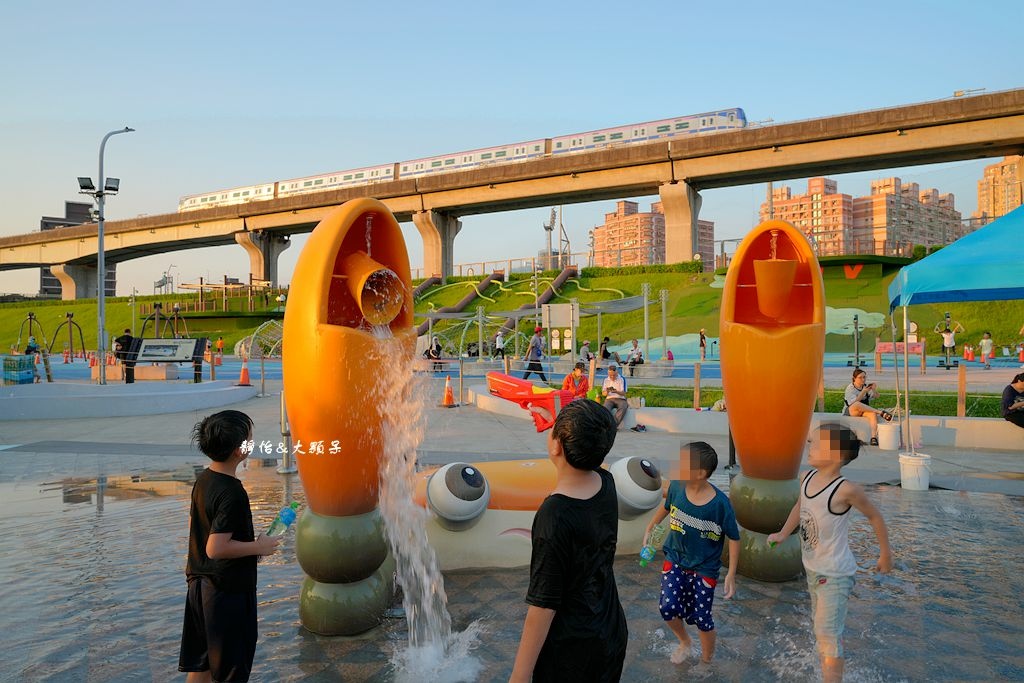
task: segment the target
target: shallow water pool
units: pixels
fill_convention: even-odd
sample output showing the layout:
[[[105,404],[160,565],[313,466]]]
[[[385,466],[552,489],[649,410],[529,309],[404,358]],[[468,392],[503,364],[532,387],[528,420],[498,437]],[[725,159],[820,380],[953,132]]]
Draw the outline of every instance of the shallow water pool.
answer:
[[[4,589],[0,595],[0,681],[165,681],[175,678],[185,590],[184,569],[189,491],[199,458],[108,458],[55,454],[27,464],[0,450],[0,513],[6,533],[0,536]],[[888,522],[898,568],[889,577],[867,572],[875,560],[873,535],[864,518],[855,518],[852,542],[861,567],[847,619],[847,679],[857,681],[947,680],[1024,680],[1024,569],[1018,557],[1024,525],[1024,498],[944,491],[913,492],[886,486],[868,489]],[[715,614],[719,636],[715,661],[709,669],[689,661],[677,667],[667,661],[675,643],[657,613],[658,569],[641,569],[632,558],[619,558],[615,571],[631,631],[624,681],[644,681],[686,678],[734,681],[814,680],[819,674],[813,649],[807,593],[802,581],[765,585],[740,577],[734,600],[716,599]],[[390,619],[380,629],[358,638],[323,638],[304,631],[298,622],[298,593],[303,575],[295,560],[293,534],[287,536],[278,555],[259,564],[260,639],[253,681],[392,681],[394,654],[407,643],[404,620]],[[521,630],[528,570],[459,571],[445,576],[454,629],[481,628],[473,655],[482,665],[481,681],[507,681]],[[266,525],[285,500],[304,500],[298,478],[255,467],[243,473],[258,528]]]

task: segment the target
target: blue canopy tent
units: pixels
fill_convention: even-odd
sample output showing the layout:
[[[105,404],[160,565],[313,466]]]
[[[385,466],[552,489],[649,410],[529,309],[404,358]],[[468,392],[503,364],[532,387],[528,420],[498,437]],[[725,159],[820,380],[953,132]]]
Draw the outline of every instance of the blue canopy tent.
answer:
[[[907,306],[914,304],[1024,299],[1024,257],[1019,246],[1024,238],[1024,205],[923,259],[901,269],[889,287],[888,294],[891,312],[903,305],[904,331],[908,327]],[[913,442],[910,438],[907,349],[904,344],[905,415],[907,420],[907,439],[913,452]]]
[[[1024,299],[1024,256],[1020,248],[1024,235],[1024,205],[933,254],[902,269],[888,288],[890,311],[899,306],[930,303]]]

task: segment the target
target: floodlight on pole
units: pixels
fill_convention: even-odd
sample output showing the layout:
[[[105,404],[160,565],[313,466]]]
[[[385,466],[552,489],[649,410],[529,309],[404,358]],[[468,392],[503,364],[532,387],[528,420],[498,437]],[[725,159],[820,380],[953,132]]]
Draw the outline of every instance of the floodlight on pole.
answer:
[[[108,132],[103,138],[99,150],[99,166],[98,181],[94,184],[89,177],[78,177],[80,193],[92,195],[97,203],[97,232],[98,238],[97,271],[98,338],[97,353],[102,363],[106,357],[105,300],[106,268],[104,246],[104,197],[108,194],[116,194],[119,189],[119,179],[115,178],[104,179],[104,161],[105,145],[111,136],[135,131],[131,127]],[[106,385],[105,367],[101,365],[99,369],[99,384]]]

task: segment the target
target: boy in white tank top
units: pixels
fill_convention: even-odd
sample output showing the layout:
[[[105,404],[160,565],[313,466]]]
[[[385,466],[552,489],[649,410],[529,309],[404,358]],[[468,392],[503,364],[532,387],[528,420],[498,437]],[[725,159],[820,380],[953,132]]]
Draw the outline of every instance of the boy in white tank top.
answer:
[[[879,511],[869,500],[861,487],[846,480],[840,473],[841,468],[857,457],[861,443],[850,429],[838,423],[822,423],[811,436],[807,462],[813,469],[802,474],[799,497],[782,529],[768,536],[768,543],[773,546],[787,538],[799,527],[802,543],[802,557],[807,576],[815,636],[821,662],[823,681],[842,681],[844,666],[842,640],[847,602],[853,587],[857,564],[848,544],[849,510],[854,507],[867,518],[875,532],[879,547],[878,571],[885,573],[891,571],[892,563],[886,525]]]

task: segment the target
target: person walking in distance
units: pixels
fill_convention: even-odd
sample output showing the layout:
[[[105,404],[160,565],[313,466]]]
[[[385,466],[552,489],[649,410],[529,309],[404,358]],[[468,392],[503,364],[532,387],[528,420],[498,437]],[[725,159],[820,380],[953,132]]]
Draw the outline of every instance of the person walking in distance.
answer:
[[[544,341],[541,335],[543,328],[538,326],[530,340],[526,355],[528,363],[523,379],[528,379],[531,373],[537,373],[541,380],[546,383],[547,379],[541,363],[544,357]]]
[[[505,354],[504,346],[505,344],[503,331],[499,329],[495,336],[494,345],[494,353],[492,357],[500,357],[504,360]]]

